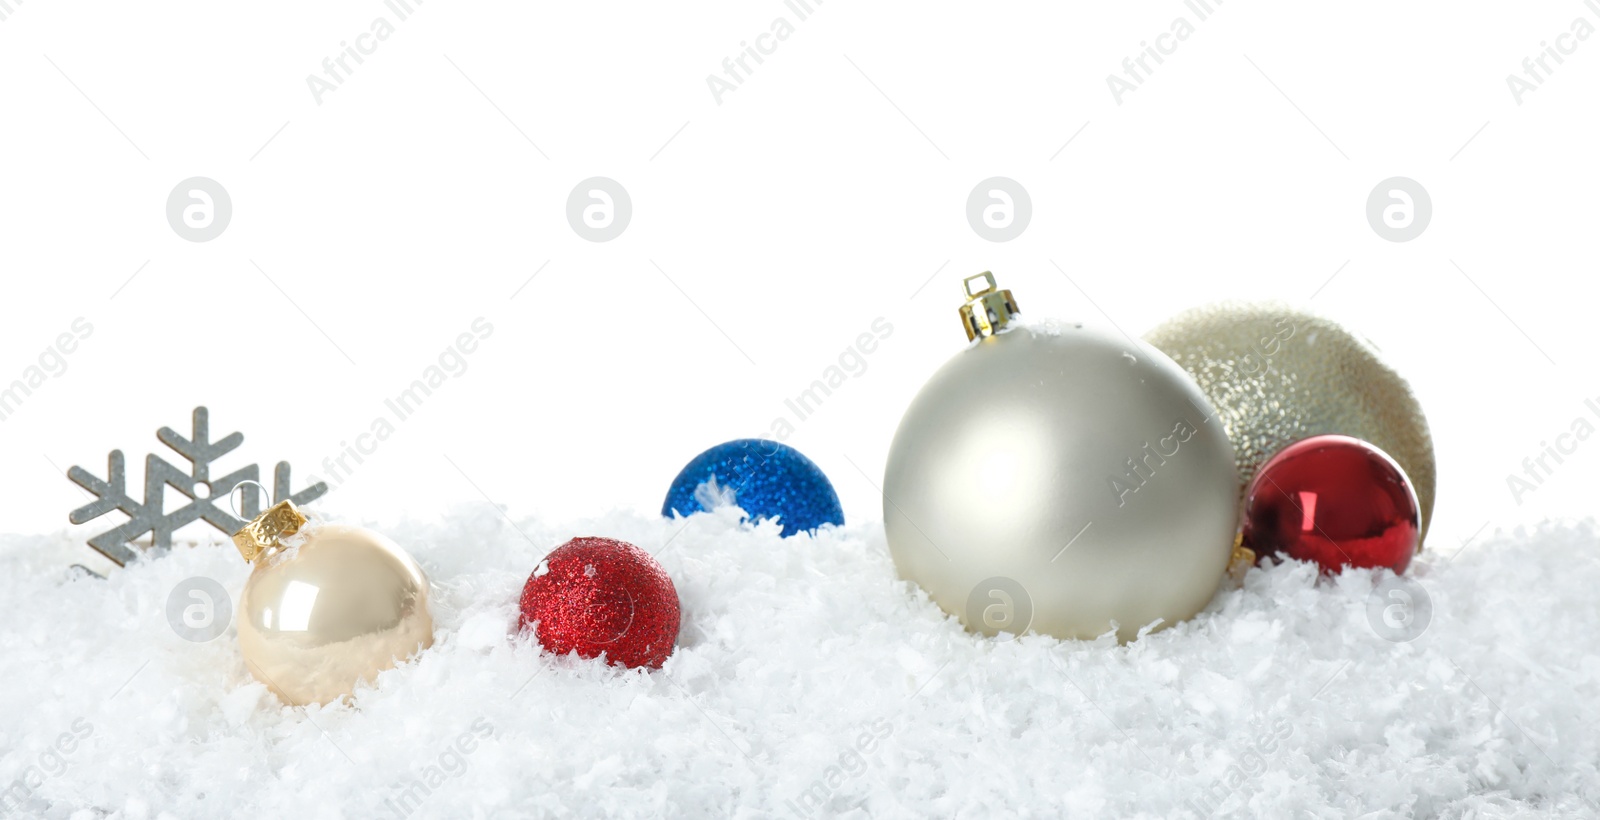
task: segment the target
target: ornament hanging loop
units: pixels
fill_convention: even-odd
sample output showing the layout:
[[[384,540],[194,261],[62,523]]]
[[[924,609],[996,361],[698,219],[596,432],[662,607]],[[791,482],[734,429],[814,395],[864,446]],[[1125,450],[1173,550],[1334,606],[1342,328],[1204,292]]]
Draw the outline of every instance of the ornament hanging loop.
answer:
[[[1020,312],[1010,290],[999,289],[992,273],[985,271],[979,274],[965,278],[963,284],[968,301],[958,310],[969,341],[990,337],[1005,329],[1011,320]],[[975,291],[972,284],[978,280],[983,280],[986,286]]]
[[[235,503],[234,492],[249,485],[259,488],[264,498],[264,506],[271,506],[272,498],[271,492],[263,485],[257,481],[246,479],[237,483],[229,493],[229,501],[230,509],[234,516],[242,520],[246,518]],[[241,499],[244,494],[240,493]]]

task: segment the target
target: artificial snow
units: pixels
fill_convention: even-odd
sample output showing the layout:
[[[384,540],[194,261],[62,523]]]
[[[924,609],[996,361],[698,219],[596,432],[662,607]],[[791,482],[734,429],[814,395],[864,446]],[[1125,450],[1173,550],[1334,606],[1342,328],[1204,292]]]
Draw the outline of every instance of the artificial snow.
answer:
[[[1371,626],[1373,588],[1388,572],[1351,571],[1322,581],[1310,566],[1295,563],[1251,570],[1241,589],[1225,588],[1199,617],[1130,643],[984,638],[965,631],[893,570],[878,522],[781,539],[778,524],[742,525],[732,508],[672,521],[624,512],[571,526],[508,519],[487,507],[428,524],[379,527],[414,554],[432,579],[436,642],[415,661],[385,673],[347,704],[289,709],[246,673],[232,627],[208,643],[186,642],[167,623],[172,589],[195,575],[217,579],[236,601],[249,569],[227,542],[182,549],[96,580],[66,569],[87,554],[80,535],[0,538],[0,813],[47,818],[667,816],[701,817],[1274,816],[1596,816],[1600,795],[1600,658],[1594,654],[1600,618],[1600,538],[1591,524],[1483,537],[1452,557],[1453,544],[1426,550],[1409,572],[1432,604],[1431,624],[1414,641],[1387,641]],[[631,671],[547,653],[514,632],[519,591],[543,554],[577,534],[622,538],[658,555],[683,599],[680,647],[660,671]]]

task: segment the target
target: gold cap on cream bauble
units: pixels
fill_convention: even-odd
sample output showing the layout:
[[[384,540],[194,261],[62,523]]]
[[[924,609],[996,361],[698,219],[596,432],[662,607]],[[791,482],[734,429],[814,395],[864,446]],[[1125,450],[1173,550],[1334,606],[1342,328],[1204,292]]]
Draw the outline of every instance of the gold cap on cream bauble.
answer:
[[[968,279],[961,317],[971,343],[935,373],[906,410],[890,448],[883,485],[886,537],[897,569],[970,629],[990,635],[1040,632],[1063,638],[1094,638],[1114,628],[1127,641],[1150,623],[1168,625],[1189,618],[1211,601],[1231,557],[1237,528],[1237,478],[1229,440],[1204,395],[1183,370],[1160,352],[1124,336],[1069,323],[1022,324],[1015,299],[986,272]]]
[[[1314,436],[1334,433],[1364,440],[1389,454],[1410,478],[1420,505],[1423,538],[1427,532],[1435,499],[1436,467],[1430,433],[1423,410],[1406,381],[1383,360],[1377,348],[1335,321],[1306,311],[1275,303],[1222,303],[1189,310],[1150,330],[1144,337],[1189,372],[1216,408],[1235,450],[1241,493],[1263,463],[1290,444]]]
[[[371,683],[378,673],[407,659],[433,643],[432,622],[428,607],[429,581],[415,561],[384,535],[359,527],[326,524],[307,526],[307,518],[287,500],[266,510],[233,537],[236,545],[254,568],[240,597],[238,631],[241,650],[249,672],[290,705],[323,704],[351,694],[359,682]]]

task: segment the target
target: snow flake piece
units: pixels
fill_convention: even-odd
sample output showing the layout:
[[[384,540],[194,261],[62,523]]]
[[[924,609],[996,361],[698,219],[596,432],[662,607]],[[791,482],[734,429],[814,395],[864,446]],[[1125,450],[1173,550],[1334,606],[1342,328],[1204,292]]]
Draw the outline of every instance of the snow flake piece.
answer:
[[[143,502],[134,499],[126,493],[125,459],[120,449],[109,452],[107,477],[103,480],[75,465],[68,472],[69,479],[94,495],[97,499],[70,513],[71,523],[82,524],[117,510],[129,516],[128,522],[88,539],[89,545],[120,566],[139,557],[131,542],[147,533],[151,535],[150,552],[161,555],[170,549],[173,532],[190,523],[203,520],[230,536],[258,514],[260,499],[255,492],[243,492],[241,519],[216,502],[229,497],[242,481],[259,481],[259,467],[254,463],[219,478],[211,478],[211,464],[243,443],[243,433],[235,432],[214,442],[210,440],[208,409],[202,406],[193,409],[191,438],[186,438],[166,426],[156,433],[160,441],[191,464],[188,474],[156,454],[146,456]],[[303,505],[327,493],[327,486],[323,481],[291,494],[291,467],[286,461],[276,464],[273,485],[273,504],[288,499]],[[165,488],[170,486],[187,498],[187,503],[169,513],[164,512]]]

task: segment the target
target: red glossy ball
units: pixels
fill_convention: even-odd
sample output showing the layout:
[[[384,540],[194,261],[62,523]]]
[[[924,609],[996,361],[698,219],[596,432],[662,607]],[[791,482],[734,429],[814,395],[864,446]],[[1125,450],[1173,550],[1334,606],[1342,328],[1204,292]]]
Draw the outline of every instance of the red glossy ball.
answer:
[[[1258,559],[1276,555],[1317,562],[1325,573],[1337,573],[1345,566],[1371,568],[1386,567],[1403,574],[1418,548],[1420,526],[1419,503],[1403,469],[1382,450],[1362,440],[1340,435],[1323,435],[1302,440],[1283,449],[1264,464],[1250,484],[1246,494],[1242,543],[1256,552]]]
[[[671,578],[651,555],[632,544],[607,538],[578,537],[552,551],[527,580],[520,601],[520,628],[533,627],[540,645],[559,656],[574,651],[586,659],[605,655],[609,663],[635,667],[659,668],[674,649],[680,625],[680,603]]]

